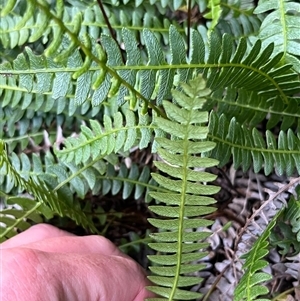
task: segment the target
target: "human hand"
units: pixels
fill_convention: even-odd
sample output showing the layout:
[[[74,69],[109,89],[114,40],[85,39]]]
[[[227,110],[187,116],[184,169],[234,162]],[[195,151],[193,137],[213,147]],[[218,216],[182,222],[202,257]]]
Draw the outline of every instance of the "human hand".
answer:
[[[94,235],[79,237],[46,224],[39,224],[0,244],[0,277],[1,283],[0,287],[1,301],[101,301],[142,301],[147,297],[154,296],[149,292],[144,287],[149,284],[144,271],[137,263],[124,254],[111,242],[103,237]]]

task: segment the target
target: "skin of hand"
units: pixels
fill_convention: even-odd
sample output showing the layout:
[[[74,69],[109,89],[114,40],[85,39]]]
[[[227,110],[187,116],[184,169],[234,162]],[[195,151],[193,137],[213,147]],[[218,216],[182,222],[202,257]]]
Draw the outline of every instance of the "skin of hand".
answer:
[[[103,237],[94,235],[79,237],[46,224],[38,224],[0,244],[0,301],[111,301],[142,301],[147,297],[153,297],[152,293],[148,292],[144,287],[150,284],[146,277],[145,271],[133,260],[123,253],[111,242]]]

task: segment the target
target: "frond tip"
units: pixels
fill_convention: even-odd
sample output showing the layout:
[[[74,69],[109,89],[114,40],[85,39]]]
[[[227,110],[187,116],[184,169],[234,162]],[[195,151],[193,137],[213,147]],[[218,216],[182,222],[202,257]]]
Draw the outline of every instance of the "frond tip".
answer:
[[[149,259],[158,265],[150,268],[155,275],[148,278],[158,286],[149,286],[148,289],[167,299],[161,300],[191,300],[199,297],[200,293],[184,291],[185,287],[199,283],[202,279],[189,274],[201,270],[204,266],[200,264],[190,264],[190,262],[201,259],[207,254],[198,250],[209,246],[204,240],[210,235],[206,232],[194,231],[193,228],[209,226],[212,222],[198,217],[215,211],[214,207],[208,206],[215,202],[211,195],[218,192],[219,188],[206,183],[215,180],[215,176],[201,169],[219,164],[217,160],[202,157],[201,153],[214,149],[215,143],[206,141],[208,130],[207,124],[208,118],[208,113],[201,110],[206,98],[210,93],[203,78],[199,76],[189,83],[180,85],[184,91],[174,90],[173,95],[176,104],[164,100],[163,105],[169,120],[160,117],[156,118],[156,125],[172,138],[155,138],[159,146],[158,153],[163,161],[155,162],[156,168],[165,175],[153,174],[154,179],[166,192],[153,192],[149,194],[162,204],[149,207],[153,212],[161,216],[161,219],[150,218],[149,222],[160,229],[159,233],[152,233],[152,238],[157,242],[149,244],[151,248],[164,254],[149,256]],[[157,299],[147,299],[153,301]]]

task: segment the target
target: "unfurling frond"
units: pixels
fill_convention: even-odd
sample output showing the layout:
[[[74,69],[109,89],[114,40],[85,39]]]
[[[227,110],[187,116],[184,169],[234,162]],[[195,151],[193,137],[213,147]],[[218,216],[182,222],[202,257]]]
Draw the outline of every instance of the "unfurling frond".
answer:
[[[201,264],[194,265],[190,262],[203,258],[207,254],[200,250],[205,248],[209,245],[204,241],[210,234],[205,232],[194,232],[193,228],[208,226],[212,222],[198,217],[215,211],[210,205],[215,202],[211,195],[217,192],[220,188],[207,184],[215,179],[215,176],[199,169],[216,165],[216,160],[202,157],[201,153],[210,150],[216,145],[212,142],[206,141],[208,130],[207,123],[209,114],[201,109],[210,91],[205,86],[205,82],[201,77],[197,77],[188,84],[181,84],[184,93],[174,89],[173,94],[176,105],[164,100],[163,105],[170,120],[158,117],[156,121],[157,126],[167,133],[169,138],[157,138],[157,142],[160,146],[158,153],[162,160],[155,162],[156,168],[165,175],[157,173],[152,175],[155,180],[166,192],[154,192],[150,195],[161,204],[150,206],[150,209],[160,217],[156,219],[149,219],[150,223],[159,228],[161,232],[150,235],[156,242],[149,246],[163,255],[148,256],[157,265],[150,268],[155,275],[148,278],[158,286],[150,286],[149,289],[167,300],[188,300],[200,297],[199,293],[184,291],[185,287],[201,282],[200,278],[184,274],[197,271],[203,268]]]

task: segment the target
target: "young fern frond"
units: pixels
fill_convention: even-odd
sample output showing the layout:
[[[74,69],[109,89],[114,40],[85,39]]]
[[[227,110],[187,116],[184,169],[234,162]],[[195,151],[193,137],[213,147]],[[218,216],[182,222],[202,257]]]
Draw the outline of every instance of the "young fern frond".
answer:
[[[259,296],[268,294],[269,291],[267,287],[262,285],[261,283],[272,279],[272,275],[259,271],[268,265],[267,261],[263,259],[269,252],[268,249],[269,242],[267,241],[270,235],[271,230],[273,229],[282,211],[279,211],[272,219],[265,230],[258,239],[257,239],[249,252],[241,257],[246,259],[246,260],[243,266],[245,272],[238,284],[235,290],[234,295],[234,301],[270,301],[270,299],[259,297]]]
[[[213,111],[210,116],[209,129],[209,139],[213,141],[217,144],[216,148],[211,151],[210,156],[220,160],[220,166],[226,165],[232,158],[235,168],[242,167],[245,172],[252,165],[255,173],[260,171],[263,166],[265,175],[268,175],[276,168],[277,172],[282,175],[284,173],[291,175],[295,169],[300,173],[300,140],[299,135],[295,135],[291,129],[286,132],[280,131],[277,139],[271,131],[267,130],[264,139],[259,131],[254,127],[251,131],[246,127],[239,124],[234,117],[229,121],[223,113],[220,117]]]
[[[296,1],[261,0],[260,0],[254,12],[255,14],[267,13],[267,15],[262,22],[258,38],[262,40],[265,45],[272,43],[275,45],[275,54],[280,53],[284,53],[281,63],[292,64],[294,69],[300,74],[300,61],[298,57],[300,56],[300,45],[298,37],[299,37],[300,26],[299,19],[300,3]]]
[[[136,122],[136,117],[133,111],[127,110],[125,113],[125,123],[122,113],[118,111],[113,117],[113,119],[106,115],[104,116],[103,129],[99,122],[91,119],[90,124],[91,128],[84,125],[81,126],[81,132],[77,138],[71,137],[67,138],[64,142],[66,146],[63,150],[57,151],[58,157],[64,162],[70,162],[74,161],[76,165],[80,163],[86,163],[90,158],[94,159],[101,155],[107,155],[121,151],[127,151],[131,148],[136,145],[136,140],[139,139],[139,148],[141,149],[147,147],[151,138],[154,126],[149,124],[149,116],[140,114],[138,122]]]
[[[205,241],[210,233],[193,231],[196,228],[211,225],[211,221],[198,217],[212,212],[216,209],[210,206],[216,201],[209,196],[219,191],[218,187],[207,184],[217,177],[199,169],[217,165],[217,160],[201,157],[201,153],[212,149],[216,145],[206,140],[208,129],[206,124],[208,120],[208,113],[201,110],[207,96],[211,93],[205,86],[205,82],[202,77],[197,77],[188,84],[181,84],[183,91],[173,90],[173,96],[177,105],[167,101],[162,102],[170,121],[157,116],[156,122],[157,126],[174,138],[156,138],[159,145],[158,153],[162,160],[154,163],[162,174],[154,173],[152,176],[159,185],[167,191],[163,192],[153,192],[149,194],[161,204],[150,206],[150,210],[157,214],[159,218],[150,218],[149,222],[160,229],[160,233],[154,233],[150,236],[156,241],[148,246],[159,252],[163,252],[164,255],[152,255],[148,258],[157,265],[150,268],[155,275],[148,277],[158,286],[150,286],[149,289],[164,298],[159,300],[189,300],[199,297],[199,293],[185,291],[184,287],[201,282],[200,278],[186,275],[186,273],[195,272],[202,269],[204,265],[195,265],[190,262],[198,260],[207,254],[199,250],[209,246]]]
[[[211,19],[211,23],[209,27],[209,32],[211,32],[215,28],[218,23],[218,21],[222,12],[220,4],[220,0],[209,0],[207,6],[210,10],[209,12],[204,15],[205,18],[210,19]]]
[[[1,174],[5,174],[7,178],[7,181],[11,181],[13,185],[24,191],[31,194],[33,198],[37,201],[39,205],[34,205],[33,208],[37,209],[42,206],[46,206],[50,208],[53,212],[62,216],[67,216],[74,220],[78,224],[96,233],[98,232],[91,220],[86,217],[84,213],[79,210],[68,205],[66,201],[60,198],[65,195],[57,189],[55,190],[51,190],[44,181],[37,177],[32,177],[30,176],[26,178],[21,177],[17,170],[11,164],[6,151],[4,142],[0,139],[0,166]],[[15,200],[19,202],[22,207],[24,203],[21,198]],[[45,212],[41,209],[41,213]],[[46,212],[50,212],[47,209]],[[24,219],[20,219],[21,222]]]

